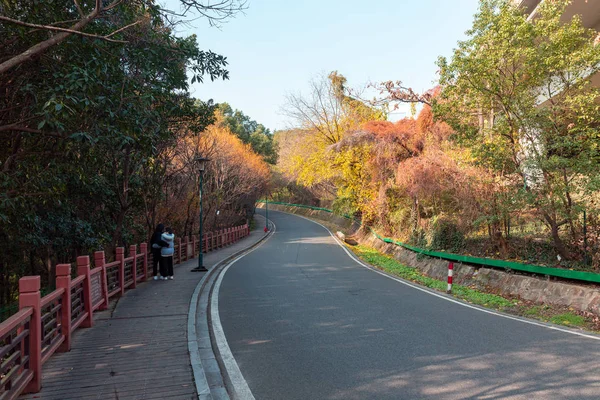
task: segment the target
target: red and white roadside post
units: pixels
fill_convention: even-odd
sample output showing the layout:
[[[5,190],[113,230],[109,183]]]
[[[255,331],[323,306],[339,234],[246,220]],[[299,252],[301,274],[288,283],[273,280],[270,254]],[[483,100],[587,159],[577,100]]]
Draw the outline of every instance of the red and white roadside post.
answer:
[[[449,262],[448,269],[448,280],[447,293],[450,294],[452,290],[453,273],[453,269],[454,267],[453,262]]]

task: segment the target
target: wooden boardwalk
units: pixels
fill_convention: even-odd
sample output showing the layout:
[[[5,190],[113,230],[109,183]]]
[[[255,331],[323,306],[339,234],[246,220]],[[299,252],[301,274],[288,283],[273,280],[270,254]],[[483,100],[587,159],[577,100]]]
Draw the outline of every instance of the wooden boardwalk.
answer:
[[[43,387],[40,393],[21,396],[20,399],[66,400],[73,399],[113,399],[118,400],[141,399],[198,399],[188,352],[187,328],[190,300],[197,284],[205,273],[189,272],[197,263],[197,258],[175,266],[175,279],[171,281],[152,280],[126,292],[124,296],[112,303],[109,310],[96,313],[93,328],[78,330],[74,336],[72,350],[67,353],[56,353],[43,368]],[[204,264],[209,267],[255,242],[258,235],[252,235],[226,248],[204,255]]]

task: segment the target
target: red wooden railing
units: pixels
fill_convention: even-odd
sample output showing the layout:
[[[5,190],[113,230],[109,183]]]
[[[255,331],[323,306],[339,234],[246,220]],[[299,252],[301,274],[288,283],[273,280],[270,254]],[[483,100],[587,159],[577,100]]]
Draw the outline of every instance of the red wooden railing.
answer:
[[[115,262],[106,263],[104,251],[94,252],[94,268],[92,268],[89,255],[76,258],[77,278],[71,278],[72,264],[60,264],[56,266],[56,290],[41,298],[40,291],[40,276],[27,276],[19,279],[19,311],[0,324],[0,400],[14,399],[22,393],[34,393],[40,391],[42,384],[42,367],[55,352],[65,352],[71,349],[73,332],[80,327],[85,328],[93,326],[93,311],[107,309],[111,297],[124,294],[126,288],[135,289],[138,283],[148,279],[153,272],[148,267],[153,260],[146,243],[142,243],[139,248],[135,245],[130,246],[129,256],[125,258],[125,248],[117,248]],[[248,224],[205,234],[201,241],[197,236],[179,238],[175,246],[174,263],[181,263],[197,256],[200,250],[208,252],[231,244],[250,234]]]

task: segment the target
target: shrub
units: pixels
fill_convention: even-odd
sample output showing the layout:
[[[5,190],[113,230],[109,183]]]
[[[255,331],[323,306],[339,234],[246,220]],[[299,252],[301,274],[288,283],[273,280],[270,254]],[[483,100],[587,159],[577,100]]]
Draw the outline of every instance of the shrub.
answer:
[[[437,216],[432,225],[431,231],[429,232],[430,240],[429,239],[430,248],[436,250],[448,250],[454,252],[458,252],[464,248],[465,240],[463,233],[459,229],[456,223],[443,216]]]
[[[409,243],[421,248],[426,248],[427,246],[427,240],[425,231],[421,228],[417,228],[412,231],[409,239]]]

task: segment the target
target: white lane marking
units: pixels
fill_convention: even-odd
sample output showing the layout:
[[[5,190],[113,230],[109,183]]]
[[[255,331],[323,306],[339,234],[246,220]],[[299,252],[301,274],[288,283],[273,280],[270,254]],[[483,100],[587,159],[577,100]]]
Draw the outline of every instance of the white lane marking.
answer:
[[[199,302],[200,290],[209,275],[208,271],[198,283],[191,298],[188,312],[187,327],[188,349],[190,356],[190,362],[192,367],[196,391],[199,396],[205,395],[210,395],[210,390],[201,360],[199,349],[199,345],[196,327],[197,310],[197,306]]]
[[[327,227],[315,221],[303,216],[285,212],[273,210],[274,211],[296,216],[298,217],[314,223],[324,228],[341,248],[345,251],[347,255],[360,265],[374,272],[408,286],[444,300],[466,307],[482,312],[500,317],[517,321],[528,324],[562,332],[587,338],[596,340],[600,340],[600,336],[592,335],[566,329],[533,321],[496,312],[495,311],[482,308],[445,296],[421,287],[399,278],[391,276],[376,269],[364,263],[348,250]]]
[[[226,272],[231,266],[244,257],[262,246],[276,231],[276,227],[272,220],[269,220],[272,227],[272,231],[271,236],[249,251],[234,259],[221,270],[213,288],[213,292],[211,298],[211,318],[214,338],[218,348],[224,365],[231,380],[235,394],[235,398],[241,400],[255,400],[255,399],[232,353],[227,341],[220,319],[218,308],[218,300],[221,283]]]

